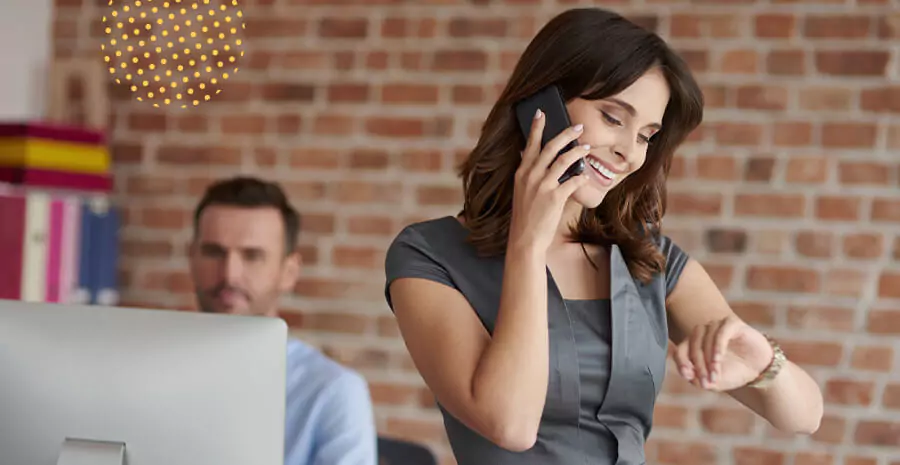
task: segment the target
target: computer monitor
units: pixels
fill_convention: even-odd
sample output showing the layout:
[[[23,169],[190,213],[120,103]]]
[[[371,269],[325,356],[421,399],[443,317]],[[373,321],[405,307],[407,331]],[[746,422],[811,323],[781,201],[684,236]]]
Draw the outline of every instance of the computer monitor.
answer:
[[[281,319],[219,315],[173,311],[40,303],[0,300],[0,464],[19,465],[284,465],[284,443],[287,327]]]

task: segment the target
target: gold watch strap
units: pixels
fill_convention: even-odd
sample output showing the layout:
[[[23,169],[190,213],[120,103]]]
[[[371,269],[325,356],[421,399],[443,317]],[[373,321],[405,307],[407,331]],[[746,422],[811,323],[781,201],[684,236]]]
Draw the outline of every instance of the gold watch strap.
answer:
[[[787,359],[784,353],[778,343],[774,339],[767,335],[765,336],[773,350],[773,357],[770,363],[754,380],[747,384],[747,387],[758,388],[763,388],[769,385],[775,377],[779,374]]]

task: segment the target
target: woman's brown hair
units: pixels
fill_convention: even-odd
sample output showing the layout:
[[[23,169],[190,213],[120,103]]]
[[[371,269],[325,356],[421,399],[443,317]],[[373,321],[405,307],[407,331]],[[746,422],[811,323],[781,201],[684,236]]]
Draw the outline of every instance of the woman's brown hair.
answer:
[[[655,243],[666,208],[666,180],[675,150],[702,121],[703,95],[684,61],[658,36],[615,13],[597,7],[564,11],[546,24],[526,48],[500,96],[486,119],[478,142],[460,168],[464,192],[463,216],[470,232],[469,240],[482,255],[497,255],[505,252],[512,212],[514,178],[526,140],[516,121],[514,107],[516,102],[551,84],[557,85],[566,101],[579,97],[589,100],[603,99],[623,91],[655,65],[662,70],[670,88],[670,97],[662,122],[663,129],[653,137],[644,165],[608,193],[603,203],[595,210],[585,210],[572,232],[575,240],[597,244],[616,244],[621,248],[632,275],[645,283],[665,268],[665,260]]]

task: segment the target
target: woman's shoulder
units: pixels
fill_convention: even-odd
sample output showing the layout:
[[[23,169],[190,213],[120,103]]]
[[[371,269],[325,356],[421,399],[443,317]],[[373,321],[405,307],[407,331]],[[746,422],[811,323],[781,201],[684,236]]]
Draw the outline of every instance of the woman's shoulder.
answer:
[[[453,257],[466,252],[467,243],[466,241],[467,233],[465,228],[455,217],[447,216],[410,223],[404,226],[394,238],[387,249],[386,264],[389,268],[395,268],[417,267],[420,263],[429,262],[446,267]]]
[[[450,216],[445,216],[410,223],[403,227],[393,239],[391,245],[392,248],[398,246],[411,246],[416,248],[437,246],[437,244],[444,243],[450,238],[457,239],[464,232],[464,228],[460,222],[454,217]]]

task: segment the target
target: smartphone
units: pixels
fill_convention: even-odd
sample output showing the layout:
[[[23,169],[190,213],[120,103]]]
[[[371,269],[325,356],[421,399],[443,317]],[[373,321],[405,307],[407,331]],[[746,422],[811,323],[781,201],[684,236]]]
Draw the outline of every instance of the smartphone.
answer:
[[[520,101],[515,104],[515,112],[522,132],[528,140],[536,112],[539,108],[544,113],[545,123],[541,141],[541,149],[552,139],[572,125],[563,99],[560,90],[556,85],[551,85]],[[569,167],[559,179],[559,183],[563,183],[570,178],[582,174],[585,168],[585,159],[580,159]],[[556,156],[558,158],[561,154],[578,146],[578,141],[570,141]]]

